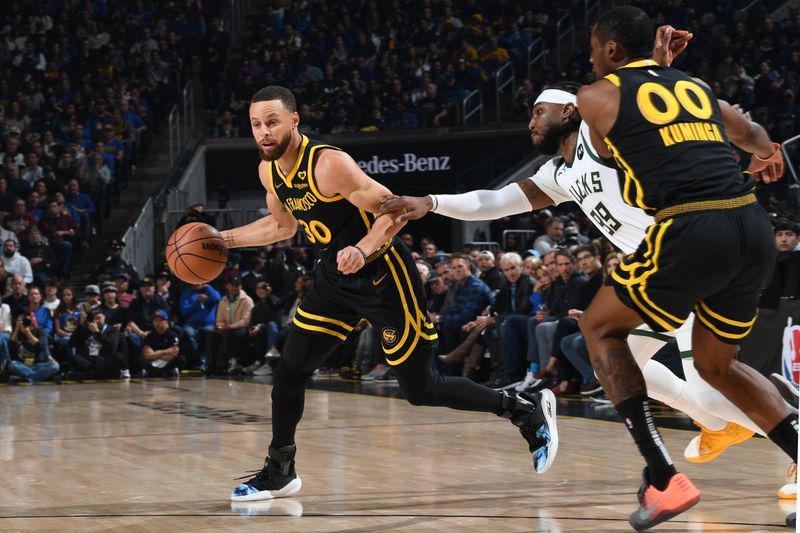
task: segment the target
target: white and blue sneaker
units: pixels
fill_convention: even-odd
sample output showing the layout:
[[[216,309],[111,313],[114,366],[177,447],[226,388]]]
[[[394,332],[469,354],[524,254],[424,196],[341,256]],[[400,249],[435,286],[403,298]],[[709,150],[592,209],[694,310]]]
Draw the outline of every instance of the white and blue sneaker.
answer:
[[[277,449],[270,446],[269,451],[269,456],[265,462],[264,467],[250,479],[238,485],[231,493],[231,501],[238,502],[247,502],[287,497],[297,494],[301,489],[302,483],[300,478],[296,475],[294,458],[296,451],[296,445],[291,445]]]
[[[558,435],[556,421],[556,402],[554,394],[548,388],[535,393],[518,393],[514,398],[513,408],[506,415],[519,429],[520,433],[528,443],[536,473],[541,474],[547,471],[551,466],[557,454],[558,448]],[[511,399],[508,393],[504,391],[504,400]]]

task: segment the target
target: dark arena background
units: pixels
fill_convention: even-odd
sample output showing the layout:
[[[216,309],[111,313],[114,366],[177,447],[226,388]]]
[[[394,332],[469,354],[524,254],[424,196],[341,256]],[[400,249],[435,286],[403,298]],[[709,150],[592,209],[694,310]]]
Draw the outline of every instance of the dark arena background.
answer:
[[[204,285],[186,285],[169,270],[164,251],[172,232],[189,222],[203,222],[224,232],[270,216],[257,169],[261,161],[249,114],[251,97],[264,86],[286,86],[296,98],[300,134],[346,151],[364,173],[397,195],[420,197],[499,189],[532,176],[553,156],[539,153],[529,129],[533,105],[544,87],[563,82],[593,83],[590,30],[601,15],[622,5],[644,9],[654,25],[688,30],[694,36],[672,66],[704,81],[717,98],[739,106],[781,150],[786,171],[775,184],[756,183],[754,194],[771,219],[778,259],[737,359],[771,382],[797,416],[800,356],[800,1],[626,1],[322,0],[4,0],[0,8],[0,280],[0,531],[543,531],[629,531],[644,461],[592,368],[576,319],[592,301],[582,284],[600,286],[625,256],[573,201],[492,220],[459,221],[433,213],[409,222],[399,233],[421,276],[417,334],[433,319],[439,338],[430,366],[439,376],[465,378],[512,396],[552,391],[558,426],[558,455],[550,469],[538,476],[519,429],[491,413],[410,404],[382,350],[400,334],[361,320],[353,325],[297,309],[320,273],[320,253],[304,231],[269,245],[231,248],[222,275]],[[649,406],[676,469],[689,477],[703,495],[699,503],[656,531],[783,531],[796,505],[796,465],[769,439],[714,411],[715,429],[654,398]],[[304,412],[297,430],[296,474],[303,479],[300,493],[255,501],[231,501],[231,490],[260,471],[273,434],[273,383],[287,373],[287,336],[303,320],[345,339],[306,381]],[[679,384],[693,379],[692,353],[673,337],[638,331],[663,344],[655,357]],[[725,413],[738,410],[702,381],[698,399]],[[747,170],[752,155],[732,146],[738,165]],[[570,329],[565,343],[556,323]],[[680,393],[670,404],[687,405]]]

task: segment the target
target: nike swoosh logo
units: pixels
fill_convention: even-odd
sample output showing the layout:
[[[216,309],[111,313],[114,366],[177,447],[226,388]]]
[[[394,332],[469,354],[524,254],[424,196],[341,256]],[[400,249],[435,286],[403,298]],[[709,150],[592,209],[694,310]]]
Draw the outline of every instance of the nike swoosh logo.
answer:
[[[377,279],[373,279],[372,282],[373,286],[377,286],[385,279],[388,274],[389,273],[385,273],[385,274],[376,280]]]
[[[282,182],[280,182],[276,184],[275,183],[275,187],[276,189],[281,187],[285,184]]]

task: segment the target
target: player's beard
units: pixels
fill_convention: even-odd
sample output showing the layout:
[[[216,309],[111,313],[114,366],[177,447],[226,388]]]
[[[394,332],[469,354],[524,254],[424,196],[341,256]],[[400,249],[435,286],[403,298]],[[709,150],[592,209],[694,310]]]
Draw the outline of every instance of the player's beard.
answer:
[[[534,143],[538,151],[544,155],[556,155],[559,151],[561,142],[563,137],[577,131],[580,125],[581,119],[579,114],[575,112],[564,122],[558,124],[548,123],[548,128],[546,133],[542,136],[542,140],[538,143]]]
[[[260,142],[256,142],[260,156],[263,161],[270,162],[278,160],[286,151],[291,141],[291,132],[286,137],[275,145],[270,154],[266,154],[262,148]]]
[[[571,133],[577,129],[577,125],[571,119],[559,124],[550,124],[546,132],[539,143],[535,143],[537,150],[544,155],[553,155],[558,154],[562,138],[566,134]]]

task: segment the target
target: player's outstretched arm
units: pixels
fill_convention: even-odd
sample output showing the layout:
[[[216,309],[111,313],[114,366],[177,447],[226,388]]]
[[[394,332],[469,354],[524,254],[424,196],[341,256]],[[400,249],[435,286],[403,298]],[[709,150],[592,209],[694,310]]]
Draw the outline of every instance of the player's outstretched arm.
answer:
[[[267,189],[266,200],[267,207],[271,214],[261,218],[249,224],[221,232],[222,237],[228,248],[235,248],[266,245],[290,238],[295,235],[298,225],[297,221],[271,192],[268,187],[266,172],[266,167],[262,163],[259,167],[259,174],[263,186]]]
[[[532,180],[527,178],[497,190],[477,190],[455,195],[429,195],[425,197],[399,196],[390,196],[384,199],[378,214],[396,213],[395,221],[399,223],[419,219],[430,211],[451,218],[461,220],[493,220],[522,213],[552,205],[554,201],[542,191]]]
[[[321,193],[326,196],[342,195],[353,205],[367,212],[378,213],[382,198],[392,195],[388,189],[365,174],[348,154],[340,151],[326,150],[321,155],[315,167],[315,173],[319,178],[317,183]],[[364,266],[367,257],[396,235],[406,222],[396,223],[392,215],[388,214],[377,217],[370,230],[356,245],[344,248],[338,252],[337,259],[338,269],[345,274],[354,273]]]
[[[751,162],[747,170],[764,183],[770,183],[778,180],[783,175],[784,163],[780,145],[771,141],[765,129],[759,124],[751,120],[743,113],[724,101],[719,100],[720,108],[725,129],[730,141],[740,148],[752,154]]]

